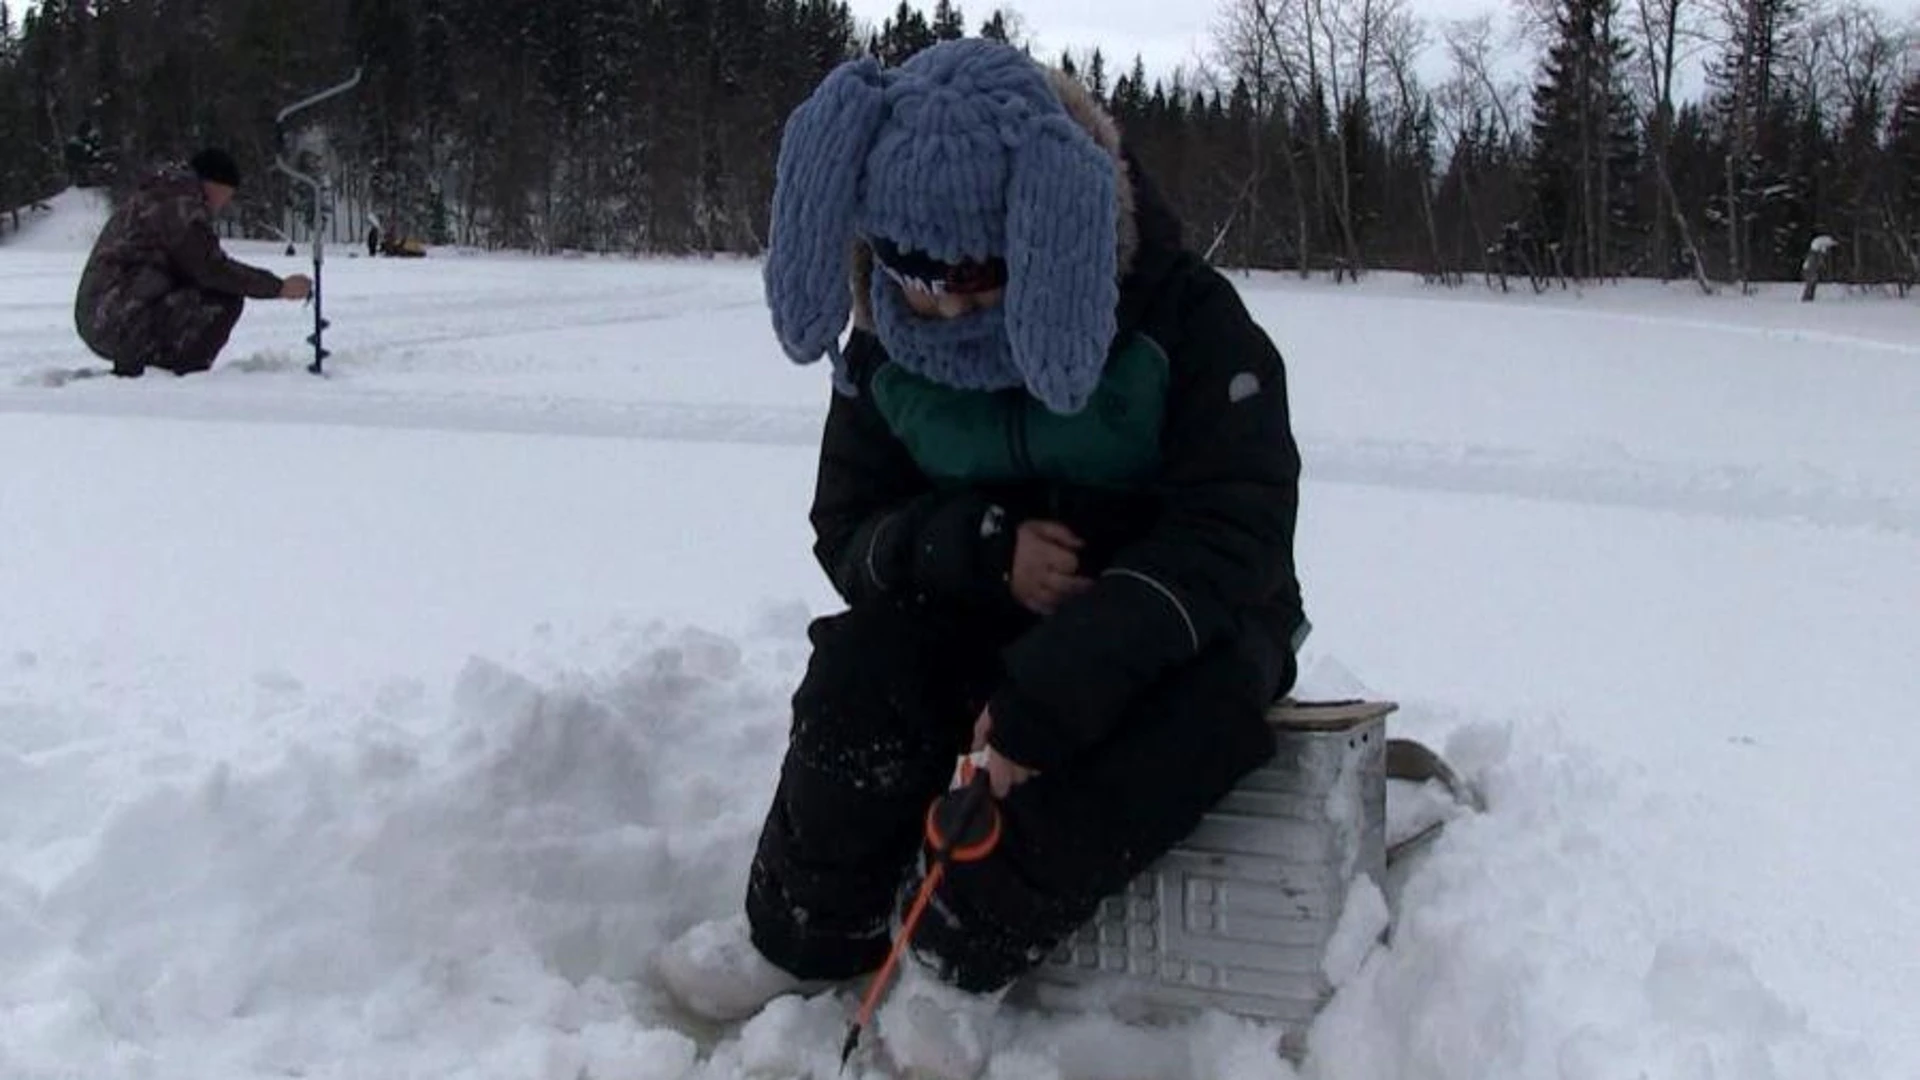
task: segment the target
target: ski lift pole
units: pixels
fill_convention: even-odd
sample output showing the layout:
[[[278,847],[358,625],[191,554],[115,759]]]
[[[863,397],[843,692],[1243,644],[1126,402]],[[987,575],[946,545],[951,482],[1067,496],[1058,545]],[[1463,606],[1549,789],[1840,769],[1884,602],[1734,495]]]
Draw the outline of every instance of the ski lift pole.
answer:
[[[289,118],[300,112],[353,89],[361,80],[363,69],[357,67],[351,77],[339,84],[313,94],[282,109],[275,119],[276,145],[276,167],[311,190],[313,198],[313,232],[312,249],[313,275],[310,299],[314,312],[314,333],[307,339],[314,349],[314,358],[307,370],[316,375],[323,374],[323,363],[328,353],[322,345],[323,330],[329,325],[323,316],[322,293],[322,269],[324,258],[324,244],[322,222],[328,188],[322,179],[301,171],[285,158],[286,124]]]

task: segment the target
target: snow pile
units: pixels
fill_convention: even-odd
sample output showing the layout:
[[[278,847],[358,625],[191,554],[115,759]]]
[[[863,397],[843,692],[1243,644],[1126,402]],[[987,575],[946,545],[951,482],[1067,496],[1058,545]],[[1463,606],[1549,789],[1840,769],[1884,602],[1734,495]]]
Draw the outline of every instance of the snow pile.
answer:
[[[733,1034],[702,1030],[660,996],[647,971],[651,952],[692,921],[738,908],[748,859],[784,740],[786,692],[797,657],[788,631],[742,642],[699,631],[649,628],[621,647],[627,658],[603,671],[558,672],[541,681],[476,659],[452,687],[444,723],[420,738],[407,733],[421,704],[405,691],[314,708],[306,718],[315,730],[353,725],[292,747],[282,760],[250,770],[222,763],[135,796],[108,815],[87,855],[45,887],[8,877],[0,899],[0,1073],[9,1076],[406,1075],[590,1078],[833,1074],[854,993],[780,1003]],[[1172,1041],[1108,1021],[1012,1017],[996,1076],[1032,1076],[1018,1064],[1048,1062],[1053,1075],[1210,1077],[1225,1054],[1278,1064],[1246,1049],[1273,1039],[1250,1026],[1213,1019]],[[59,791],[58,772],[11,753],[3,760],[9,811]]]
[[[68,188],[45,202],[45,209],[27,208],[21,214],[21,231],[0,236],[0,251],[25,252],[84,252],[89,249],[112,211],[107,193],[102,189]]]
[[[649,954],[690,922],[737,909],[746,864],[783,745],[785,696],[801,661],[795,611],[741,641],[693,629],[644,628],[608,650],[623,657],[602,669],[524,673],[476,659],[458,676],[436,721],[416,690],[390,688],[366,701],[316,703],[282,759],[250,769],[219,763],[131,797],[110,813],[86,855],[42,889],[20,877],[0,878],[0,1072],[10,1077],[441,1076],[599,1080],[837,1075],[839,1045],[857,991],[778,1003],[736,1030],[711,1029],[677,1013],[648,975]],[[1663,933],[1649,899],[1660,887],[1635,861],[1635,834],[1659,827],[1659,808],[1584,763],[1551,728],[1507,729],[1460,726],[1449,751],[1487,785],[1495,812],[1453,822],[1409,881],[1390,950],[1369,947],[1383,909],[1359,902],[1336,962],[1355,976],[1316,1029],[1304,1074],[1324,1080],[1661,1077],[1682,1080],[1860,1077],[1865,1057],[1819,1040],[1734,951],[1710,938]],[[1166,1031],[1130,1028],[1110,1018],[1005,1013],[994,1023],[991,1077],[1012,1080],[1245,1080],[1291,1077],[1272,1029],[1215,1015]],[[12,752],[0,758],[0,799],[15,825],[58,809],[63,768]]]
[[[254,770],[219,764],[131,799],[110,815],[86,858],[43,890],[15,878],[1,891],[0,944],[0,1074],[91,1075],[407,1074],[482,1064],[502,1076],[662,1076],[660,1055],[692,1061],[689,1039],[633,1020],[658,1011],[642,975],[651,949],[692,920],[737,902],[782,720],[783,691],[748,670],[740,645],[712,635],[654,630],[615,671],[564,675],[544,684],[476,660],[453,686],[445,728],[418,739],[384,716],[380,702],[308,715],[314,729],[355,722],[353,733],[294,745],[279,762]],[[7,802],[57,791],[53,776],[10,754]]]
[[[1531,724],[1524,728],[1463,727],[1450,745],[1487,787],[1489,815],[1454,819],[1407,883],[1388,950],[1377,951],[1321,1018],[1312,1036],[1313,1076],[1334,1080],[1394,1077],[1433,1080],[1552,1077],[1574,1080],[1657,1077],[1667,1080],[1796,1080],[1874,1075],[1867,1047],[1824,1038],[1757,976],[1746,957],[1707,930],[1676,932],[1662,927],[1663,882],[1649,871],[1642,838],[1661,829],[1666,809],[1635,785],[1603,774],[1557,731]]]

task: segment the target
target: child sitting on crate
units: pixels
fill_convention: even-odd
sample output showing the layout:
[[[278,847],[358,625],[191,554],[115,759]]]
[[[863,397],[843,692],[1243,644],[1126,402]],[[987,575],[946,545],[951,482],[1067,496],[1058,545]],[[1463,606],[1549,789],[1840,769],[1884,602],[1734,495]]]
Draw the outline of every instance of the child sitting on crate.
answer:
[[[779,152],[765,283],[777,338],[796,363],[831,355],[834,378],[811,517],[818,558],[848,607],[811,625],[811,663],[793,698],[790,744],[751,868],[744,914],[696,927],[659,957],[663,982],[686,1006],[715,1020],[748,1017],[772,998],[859,977],[882,964],[900,898],[916,888],[924,817],[963,753],[983,750],[1005,829],[991,857],[951,868],[913,936],[914,955],[952,987],[990,1001],[1196,825],[1205,811],[1275,751],[1263,712],[1295,681],[1295,651],[1307,628],[1292,555],[1299,469],[1282,358],[1225,278],[1183,246],[1178,223],[1091,94],[1013,47],[974,39],[938,44],[891,71],[869,58],[842,64],[790,117]],[[944,1072],[977,1070],[977,1054]]]

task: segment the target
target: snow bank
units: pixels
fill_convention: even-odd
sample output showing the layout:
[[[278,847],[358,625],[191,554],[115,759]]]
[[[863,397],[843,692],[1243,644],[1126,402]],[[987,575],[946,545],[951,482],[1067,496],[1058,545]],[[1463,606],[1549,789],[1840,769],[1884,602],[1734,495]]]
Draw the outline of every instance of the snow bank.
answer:
[[[833,1076],[853,993],[782,1001],[735,1030],[695,1024],[666,1002],[647,971],[651,952],[692,921],[733,910],[782,745],[786,695],[802,661],[797,610],[740,639],[663,626],[634,631],[606,667],[529,673],[474,659],[449,689],[440,722],[421,722],[419,692],[395,687],[358,702],[315,702],[303,719],[317,734],[256,769],[221,763],[126,798],[73,867],[42,888],[13,876],[0,889],[0,1071],[9,1077],[417,1076],[571,1080]],[[1355,976],[1315,1030],[1303,1075],[1328,1080],[1658,1077],[1685,1080],[1859,1077],[1865,1058],[1822,1041],[1723,943],[1663,933],[1648,900],[1661,886],[1636,864],[1632,837],[1657,823],[1643,794],[1592,767],[1550,727],[1458,724],[1448,751],[1486,786],[1495,811],[1451,825],[1408,882],[1390,949],[1345,949]],[[1011,1012],[996,1022],[991,1077],[1012,1080],[1252,1080],[1296,1075],[1277,1055],[1277,1032],[1215,1014],[1170,1030],[1132,1029],[1106,1016],[1053,1017]],[[58,816],[61,765],[0,756],[6,808]]]
[[[783,721],[784,689],[746,666],[742,644],[694,631],[653,631],[616,669],[539,682],[475,660],[452,687],[445,727],[426,738],[409,737],[377,701],[314,709],[306,718],[317,731],[347,724],[352,734],[291,747],[281,762],[252,770],[221,764],[129,799],[110,815],[84,860],[42,891],[13,880],[0,913],[0,1031],[0,1074],[17,1075],[393,1075],[605,1076],[677,1076],[662,1061],[692,1062],[693,1042],[667,1028],[642,974],[650,950],[693,920],[737,901]],[[5,790],[19,792],[40,770],[13,757]]]
[[[693,629],[640,631],[610,668],[533,677],[477,659],[451,687],[444,725],[420,738],[387,714],[412,695],[315,706],[306,719],[315,730],[350,729],[291,747],[282,760],[253,770],[223,763],[130,797],[110,814],[83,859],[43,889],[11,877],[0,893],[0,1072],[10,1077],[223,1075],[551,1077],[557,1080],[834,1074],[852,995],[782,1003],[733,1033],[703,1030],[664,1001],[647,972],[651,952],[690,922],[735,908],[784,737],[786,697],[797,660],[793,624],[740,642]],[[1098,1019],[1014,1018],[994,1076],[1217,1077],[1219,1065],[1239,1058],[1262,1069],[1233,1075],[1281,1075],[1270,1033],[1215,1017],[1172,1040]],[[10,798],[55,792],[58,771],[10,755],[0,763]]]
[[[21,230],[17,233],[9,232],[0,238],[0,251],[39,252],[87,251],[111,213],[112,207],[103,189],[68,188],[45,202],[45,209],[27,208],[21,214]]]
[[[1521,727],[1467,725],[1457,728],[1448,748],[1486,787],[1492,813],[1454,820],[1407,882],[1389,949],[1377,951],[1317,1023],[1310,1044],[1310,1075],[1325,1080],[1551,1078],[1562,1080],[1722,1080],[1796,1080],[1874,1075],[1868,1050],[1814,1033],[1805,1015],[1764,984],[1743,954],[1715,936],[1670,931],[1660,916],[1667,886],[1651,868],[1638,838],[1662,827],[1663,808],[1635,783],[1607,774],[1555,728],[1531,723]]]

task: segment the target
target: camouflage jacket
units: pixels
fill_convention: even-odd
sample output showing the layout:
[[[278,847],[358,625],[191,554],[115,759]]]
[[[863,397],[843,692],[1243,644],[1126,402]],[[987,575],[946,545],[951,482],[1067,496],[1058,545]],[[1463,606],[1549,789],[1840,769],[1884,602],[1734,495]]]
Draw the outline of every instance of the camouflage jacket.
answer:
[[[116,313],[142,306],[175,289],[192,286],[218,292],[263,299],[279,296],[283,279],[269,271],[233,260],[221,249],[199,179],[186,169],[169,167],[149,176],[116,208],[96,240],[79,285],[75,308],[76,322],[84,331]]]

